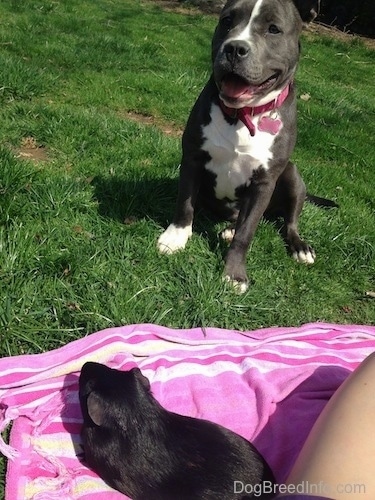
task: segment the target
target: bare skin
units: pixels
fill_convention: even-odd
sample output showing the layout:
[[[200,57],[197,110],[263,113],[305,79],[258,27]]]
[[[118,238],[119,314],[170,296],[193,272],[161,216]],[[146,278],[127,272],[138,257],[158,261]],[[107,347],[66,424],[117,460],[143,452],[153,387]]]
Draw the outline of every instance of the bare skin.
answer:
[[[375,500],[375,352],[365,359],[340,387],[330,400],[317,420],[287,480],[287,485],[297,485],[303,482],[309,482],[313,489],[304,493],[339,500]],[[289,494],[294,493],[289,489]]]

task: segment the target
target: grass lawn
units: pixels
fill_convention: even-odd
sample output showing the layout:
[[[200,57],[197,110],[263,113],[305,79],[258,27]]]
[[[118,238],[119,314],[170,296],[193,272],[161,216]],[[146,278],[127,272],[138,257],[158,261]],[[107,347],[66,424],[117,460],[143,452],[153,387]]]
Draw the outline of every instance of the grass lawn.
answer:
[[[155,242],[172,217],[176,195],[181,133],[188,113],[210,72],[210,40],[216,18],[191,10],[165,10],[161,4],[131,0],[3,0],[0,4],[0,159],[0,356],[43,352],[109,326],[150,322],[178,328],[212,326],[245,330],[276,325],[296,325],[316,321],[375,324],[374,279],[375,218],[374,213],[375,159],[375,51],[354,38],[346,42],[308,32],[302,39],[302,57],[297,79],[299,99],[299,140],[294,156],[310,192],[339,202],[339,210],[325,210],[306,204],[300,222],[301,233],[317,250],[317,263],[311,267],[296,264],[286,253],[280,237],[272,223],[261,223],[248,257],[248,272],[253,282],[247,293],[239,296],[221,280],[225,249],[216,236],[223,225],[213,224],[202,214],[197,215],[194,234],[185,251],[171,256],[158,255]]]

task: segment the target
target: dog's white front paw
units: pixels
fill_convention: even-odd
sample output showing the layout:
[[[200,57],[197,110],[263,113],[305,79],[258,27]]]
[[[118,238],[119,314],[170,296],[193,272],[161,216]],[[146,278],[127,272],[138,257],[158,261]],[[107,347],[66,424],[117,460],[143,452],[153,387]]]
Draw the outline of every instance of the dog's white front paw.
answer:
[[[293,252],[293,257],[297,262],[309,265],[314,264],[316,255],[315,256],[315,252],[311,249],[307,250],[303,250]]]
[[[171,254],[179,250],[184,249],[188,240],[192,234],[192,229],[191,225],[184,227],[179,227],[171,223],[164,233],[158,238],[157,246],[160,252],[167,254]]]
[[[223,278],[224,281],[229,283],[232,287],[235,293],[240,294],[238,295],[245,293],[248,289],[248,282],[247,282],[236,280],[227,275],[226,274]]]

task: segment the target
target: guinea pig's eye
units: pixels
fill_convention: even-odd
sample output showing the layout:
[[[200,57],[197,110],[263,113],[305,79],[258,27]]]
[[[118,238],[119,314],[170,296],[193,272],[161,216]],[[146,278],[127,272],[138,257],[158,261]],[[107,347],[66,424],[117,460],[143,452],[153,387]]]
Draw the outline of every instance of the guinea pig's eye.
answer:
[[[224,29],[229,31],[231,28],[232,24],[232,20],[231,16],[226,16],[220,19],[220,26]]]
[[[268,33],[273,34],[277,34],[281,33],[281,31],[275,24],[271,24],[268,29]]]

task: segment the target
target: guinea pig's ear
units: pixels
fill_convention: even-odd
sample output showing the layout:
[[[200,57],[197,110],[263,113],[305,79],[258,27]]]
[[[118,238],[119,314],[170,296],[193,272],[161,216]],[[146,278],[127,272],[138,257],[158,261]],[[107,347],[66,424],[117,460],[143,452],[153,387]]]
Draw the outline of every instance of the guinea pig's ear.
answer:
[[[319,13],[320,7],[320,0],[293,0],[296,7],[300,14],[302,21],[308,23],[312,21],[316,18]]]
[[[133,368],[131,371],[133,372],[136,378],[146,390],[149,390],[150,388],[150,383],[148,379],[144,376],[139,368]]]
[[[87,396],[87,408],[88,414],[91,419],[97,426],[101,426],[104,420],[105,411],[101,399],[96,393],[92,392]]]

